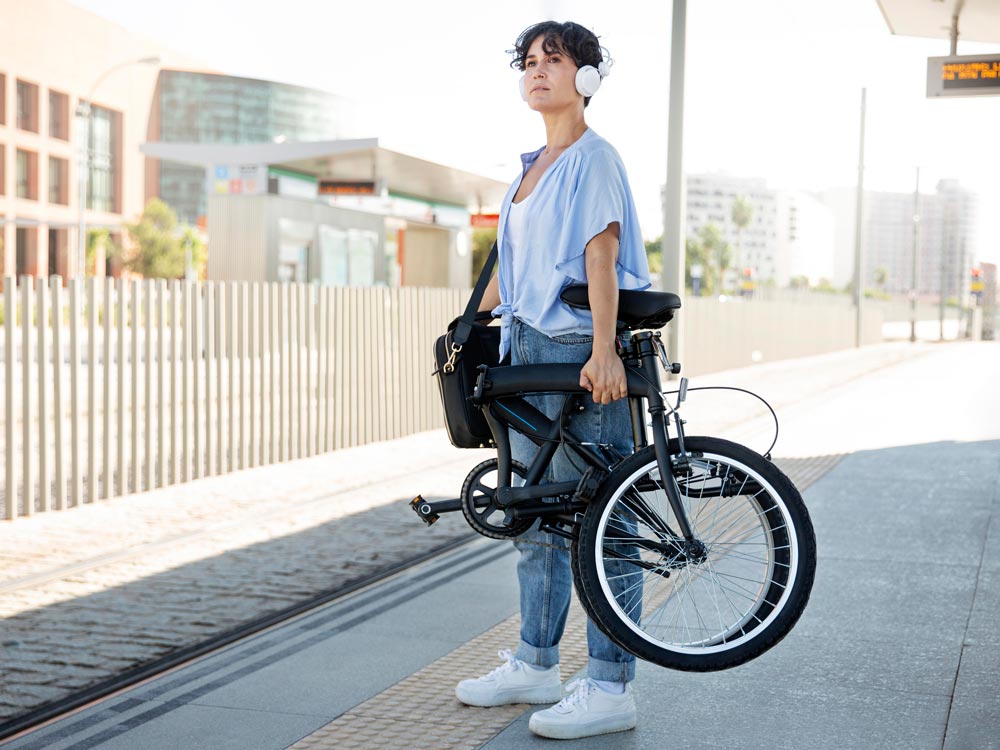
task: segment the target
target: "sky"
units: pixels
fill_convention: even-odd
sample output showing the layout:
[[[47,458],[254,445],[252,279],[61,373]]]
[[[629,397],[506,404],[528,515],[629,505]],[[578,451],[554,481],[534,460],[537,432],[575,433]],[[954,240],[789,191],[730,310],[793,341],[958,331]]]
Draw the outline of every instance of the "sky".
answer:
[[[670,1],[520,0],[487,3],[476,0],[366,0],[362,2],[303,0],[173,0],[168,4],[113,0],[72,0],[77,5],[145,35],[220,72],[276,80],[323,89],[352,99],[385,147],[510,182],[519,170],[519,154],[545,145],[542,119],[521,101],[507,52],[522,29],[541,19],[573,20],[595,30],[616,61],[611,74],[586,111],[588,124],[617,148],[629,174],[644,235],[651,239],[661,233],[660,189],[665,180],[671,11]],[[771,187],[813,190],[857,184],[861,88],[867,88],[865,187],[871,189],[913,192],[916,166],[921,166],[921,190],[931,193],[939,178],[955,178],[980,193],[978,259],[1000,263],[1000,216],[992,216],[1000,198],[1000,151],[994,143],[1000,116],[1000,97],[926,99],[926,57],[948,55],[949,41],[892,36],[874,0],[688,0],[683,169],[687,173],[716,172],[767,179]],[[1000,53],[1000,46],[959,41],[958,54]]]

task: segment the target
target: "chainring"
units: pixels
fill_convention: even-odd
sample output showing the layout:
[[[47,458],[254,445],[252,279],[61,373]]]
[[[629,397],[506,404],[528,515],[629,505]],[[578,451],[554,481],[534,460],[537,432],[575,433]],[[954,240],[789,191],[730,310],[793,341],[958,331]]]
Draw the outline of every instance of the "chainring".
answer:
[[[496,487],[498,483],[498,461],[494,458],[481,463],[471,470],[464,482],[461,492],[462,512],[470,526],[481,535],[495,539],[505,539],[518,536],[528,530],[533,523],[533,519],[514,519],[509,526],[504,523],[506,511],[496,504]],[[512,465],[512,474],[523,479],[527,474],[527,468],[516,460]],[[494,475],[493,482],[485,481],[490,474]]]

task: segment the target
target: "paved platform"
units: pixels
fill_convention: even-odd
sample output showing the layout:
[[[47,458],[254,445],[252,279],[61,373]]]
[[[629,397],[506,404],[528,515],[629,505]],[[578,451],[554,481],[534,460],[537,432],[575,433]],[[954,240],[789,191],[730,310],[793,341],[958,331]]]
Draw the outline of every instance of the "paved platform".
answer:
[[[1000,531],[994,518],[1000,505],[1000,402],[995,393],[995,373],[1000,372],[1000,346],[987,343],[887,347],[752,368],[717,379],[767,392],[779,408],[783,432],[774,456],[803,483],[815,481],[804,493],[818,531],[820,562],[813,599],[798,627],[779,647],[749,665],[714,675],[685,675],[641,664],[637,682],[641,724],[635,732],[572,743],[574,747],[835,747],[1000,748],[1000,674],[993,623],[1000,600]],[[121,748],[530,747],[548,744],[528,734],[526,706],[484,710],[460,707],[450,694],[455,680],[493,667],[495,651],[516,639],[516,590],[510,545],[483,540],[91,708],[3,748]],[[714,425],[735,439],[766,440],[767,416],[732,409]],[[582,621],[577,612],[567,634],[564,677],[583,664]],[[407,509],[393,517],[408,541],[427,533]],[[461,475],[476,459],[458,451],[461,465]],[[76,631],[78,651],[87,653],[85,633]],[[355,527],[351,548],[367,538]],[[42,566],[19,577],[45,576]],[[696,414],[693,394],[691,423],[705,424]],[[289,538],[307,538],[306,531],[290,531]],[[421,479],[417,469],[405,481]]]

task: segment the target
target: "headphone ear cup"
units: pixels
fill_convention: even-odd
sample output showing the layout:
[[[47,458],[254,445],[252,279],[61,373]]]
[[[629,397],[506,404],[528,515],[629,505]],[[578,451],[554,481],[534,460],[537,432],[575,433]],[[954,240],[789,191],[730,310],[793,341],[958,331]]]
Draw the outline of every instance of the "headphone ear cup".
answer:
[[[525,88],[525,82],[526,74],[519,77],[519,92],[521,97],[523,101],[528,101],[527,94]]]
[[[577,92],[585,97],[590,97],[597,93],[601,85],[601,75],[597,68],[589,65],[586,65],[578,69],[575,80]]]

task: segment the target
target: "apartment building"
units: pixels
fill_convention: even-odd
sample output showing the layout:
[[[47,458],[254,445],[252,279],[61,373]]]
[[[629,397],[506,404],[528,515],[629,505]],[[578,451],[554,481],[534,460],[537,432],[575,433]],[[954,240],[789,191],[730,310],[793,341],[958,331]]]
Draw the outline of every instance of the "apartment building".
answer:
[[[866,288],[881,287],[890,293],[907,293],[914,287],[914,247],[916,243],[916,290],[922,294],[940,294],[943,290],[947,298],[964,295],[968,273],[975,263],[974,233],[978,216],[978,197],[955,180],[942,180],[935,184],[935,193],[920,193],[915,206],[913,193],[865,191],[862,233],[863,261],[863,283]],[[837,262],[835,282],[846,285],[853,277],[854,239],[854,220],[856,209],[856,191],[852,188],[838,188],[825,191],[822,198],[835,217],[835,255]],[[877,282],[884,274],[885,280],[881,285]],[[920,216],[915,227],[914,215]]]
[[[81,164],[86,165],[86,192],[82,202],[82,216],[88,228],[104,228],[120,243],[125,221],[133,220],[144,208],[144,161],[138,146],[147,139],[148,118],[160,65],[190,63],[152,40],[131,32],[62,0],[0,0],[0,161],[0,264],[4,275],[24,274],[73,276],[79,274],[78,231],[81,215],[80,189]],[[104,275],[109,265],[101,250],[89,272]],[[89,117],[76,117],[81,104],[89,104]]]
[[[355,148],[355,139],[377,142],[355,103],[325,91],[215,72],[166,48],[163,43],[134,33],[63,0],[0,0],[0,274],[17,276],[118,274],[104,244],[88,264],[81,259],[79,227],[108,230],[112,246],[128,246],[126,224],[136,221],[151,198],[160,197],[176,210],[180,220],[207,230],[210,266],[231,279],[247,278],[247,268],[261,268],[261,280],[297,280],[336,284],[423,284],[468,286],[470,208],[496,210],[505,184],[380,148]],[[218,216],[229,216],[248,192],[276,198],[257,202],[275,209],[274,232],[269,232],[257,258],[212,264],[213,246],[225,259],[238,240],[222,233],[246,229],[220,220],[210,227],[209,194],[219,206]],[[337,164],[288,161],[300,148],[322,155],[339,154]],[[356,272],[347,275],[329,270],[345,265]],[[448,270],[428,276],[420,268]]]
[[[785,287],[794,276],[806,276],[812,283],[831,277],[833,270],[832,214],[814,195],[800,191],[772,189],[764,179],[720,174],[695,174],[687,176],[687,236],[695,239],[706,225],[713,224],[720,229],[723,237],[733,248],[733,269],[751,269],[757,281],[769,281]],[[747,201],[751,210],[750,223],[742,230],[732,221],[733,206],[739,198]]]

